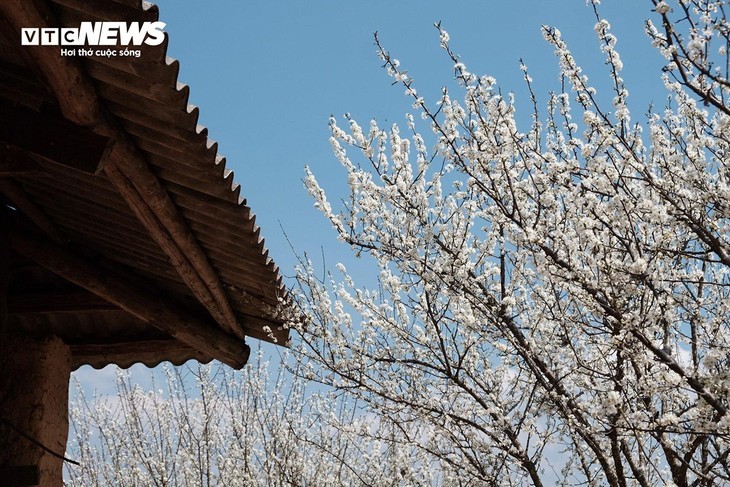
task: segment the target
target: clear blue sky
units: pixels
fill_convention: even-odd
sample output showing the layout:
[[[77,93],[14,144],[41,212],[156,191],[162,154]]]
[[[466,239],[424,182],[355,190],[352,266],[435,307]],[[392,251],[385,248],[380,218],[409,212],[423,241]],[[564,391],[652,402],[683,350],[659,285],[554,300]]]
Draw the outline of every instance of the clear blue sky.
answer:
[[[495,76],[505,91],[516,91],[519,109],[530,110],[517,61],[523,58],[543,95],[550,89],[558,89],[557,66],[550,47],[540,36],[541,23],[559,28],[592,79],[604,82],[606,70],[593,31],[593,12],[582,0],[464,1],[449,2],[417,1],[223,1],[166,0],[159,3],[160,15],[170,36],[169,55],[181,61],[180,80],[191,87],[190,102],[200,107],[201,123],[209,128],[211,137],[217,140],[257,218],[271,254],[286,274],[292,274],[293,258],[279,227],[279,221],[298,250],[318,254],[321,245],[327,253],[343,257],[326,221],[314,210],[301,182],[304,164],[309,164],[324,186],[334,191],[343,189],[346,180],[328,145],[328,116],[351,113],[365,126],[372,117],[387,126],[394,122],[402,123],[411,103],[398,86],[392,86],[376,55],[372,35],[377,29],[384,44],[407,68],[427,101],[436,101],[442,85],[451,81],[454,72],[440,45],[433,23],[440,20],[450,33],[453,46],[473,72]],[[646,89],[647,74],[657,84],[660,60],[643,33],[643,21],[652,14],[649,0],[608,0],[603,8],[617,35],[625,66],[625,75],[636,112],[636,120],[652,97]],[[328,256],[328,267],[336,262]]]
[[[213,0],[159,0],[160,17],[170,37],[168,55],[181,61],[180,81],[191,86],[190,103],[200,107],[200,123],[208,127],[210,137],[216,140],[256,216],[268,249],[285,276],[292,276],[295,259],[279,225],[286,231],[296,250],[319,257],[323,248],[329,269],[342,260],[357,280],[357,272],[365,273],[368,262],[356,263],[312,204],[302,185],[303,167],[309,165],[322,185],[331,192],[331,200],[346,192],[346,179],[329,146],[328,118],[349,112],[364,126],[374,117],[384,126],[403,122],[411,104],[399,86],[392,86],[375,52],[372,33],[378,30],[382,43],[408,70],[427,103],[437,100],[442,85],[453,82],[453,67],[441,50],[434,22],[441,21],[451,37],[451,45],[473,73],[494,75],[505,92],[516,92],[518,112],[531,110],[519,69],[520,57],[527,64],[543,105],[549,90],[559,90],[557,65],[550,46],[541,38],[540,27],[543,23],[558,28],[599,91],[608,92],[607,71],[593,31],[595,17],[583,0],[444,1],[414,0],[372,0],[359,2],[327,0]],[[610,22],[621,52],[634,120],[638,122],[650,103],[663,107],[666,96],[659,83],[661,60],[643,33],[644,20],[653,16],[650,0],[606,0],[600,10]],[[99,385],[114,372],[82,369],[79,378]]]

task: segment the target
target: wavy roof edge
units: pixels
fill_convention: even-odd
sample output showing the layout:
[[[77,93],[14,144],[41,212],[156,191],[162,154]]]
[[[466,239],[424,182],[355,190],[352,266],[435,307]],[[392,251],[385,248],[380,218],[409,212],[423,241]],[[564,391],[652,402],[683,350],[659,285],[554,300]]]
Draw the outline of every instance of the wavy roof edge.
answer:
[[[164,48],[165,65],[173,67],[175,72],[174,89],[184,94],[184,102],[188,112],[195,112],[196,121],[193,129],[194,133],[205,136],[206,146],[214,151],[217,160],[216,165],[220,164],[224,171],[223,179],[230,182],[232,195],[235,195],[237,205],[246,207],[248,200],[241,194],[243,190],[241,184],[236,181],[235,170],[227,168],[227,158],[217,150],[219,145],[217,141],[207,136],[209,127],[196,123],[201,109],[197,106],[189,103],[192,87],[179,79],[180,60],[167,55],[170,36],[168,32],[165,32],[165,41],[161,44]],[[112,0],[117,3],[135,6],[144,12],[154,15],[154,21],[158,21],[160,17],[159,7],[154,3],[143,0]],[[254,225],[253,231],[258,234],[261,228],[255,223],[256,215],[251,211],[249,219]],[[275,271],[281,292],[286,291],[277,265]],[[268,251],[265,246],[265,238],[260,238],[259,243],[262,255],[267,255]],[[267,257],[267,263],[274,261]],[[55,0],[62,4],[64,0]]]

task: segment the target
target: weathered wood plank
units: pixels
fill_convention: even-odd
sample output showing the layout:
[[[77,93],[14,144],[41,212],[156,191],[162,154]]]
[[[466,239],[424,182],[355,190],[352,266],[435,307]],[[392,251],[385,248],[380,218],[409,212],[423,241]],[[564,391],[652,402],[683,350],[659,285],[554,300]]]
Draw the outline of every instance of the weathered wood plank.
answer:
[[[91,311],[103,311],[116,310],[120,308],[89,292],[80,290],[78,291],[56,291],[38,292],[30,294],[13,294],[8,297],[8,312],[12,314],[35,315],[84,312]]]
[[[243,341],[220,330],[217,326],[195,319],[159,297],[139,292],[136,287],[117,277],[106,269],[102,270],[81,258],[59,247],[15,229],[12,238],[12,245],[15,251],[33,260],[50,271],[116,305],[142,320],[201,352],[217,358],[235,369],[242,368],[247,361],[250,349]]]
[[[61,118],[57,118],[39,113],[21,106],[13,106],[0,98],[0,143],[43,157],[53,162],[84,172],[93,174],[98,171],[100,163],[109,143],[109,139]]]
[[[27,154],[23,151],[6,145],[0,147],[0,178],[16,176],[29,176],[37,178],[46,175],[39,165]]]
[[[52,240],[58,243],[64,241],[64,237],[62,233],[41,208],[31,200],[21,186],[16,182],[10,179],[0,179],[0,193],[4,194],[7,199],[40,229],[46,233]]]

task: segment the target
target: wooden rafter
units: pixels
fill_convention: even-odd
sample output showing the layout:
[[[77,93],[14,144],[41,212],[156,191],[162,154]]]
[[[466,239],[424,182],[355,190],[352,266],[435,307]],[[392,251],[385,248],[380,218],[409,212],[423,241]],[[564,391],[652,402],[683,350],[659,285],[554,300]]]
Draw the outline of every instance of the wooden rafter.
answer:
[[[118,307],[92,293],[78,290],[79,291],[52,291],[16,294],[10,294],[7,299],[8,314],[16,315],[37,315],[84,312],[118,310]]]
[[[12,231],[11,245],[14,250],[63,278],[89,291],[135,316],[192,348],[217,359],[235,368],[241,368],[246,364],[250,350],[248,346],[237,338],[221,330],[213,323],[203,322],[178,309],[175,305],[170,305],[159,298],[140,291],[137,287],[106,269],[102,269],[61,247],[50,243],[16,227]]]
[[[86,128],[74,124],[60,117],[52,117],[21,106],[15,106],[0,98],[0,109],[4,115],[0,120],[0,143],[41,157],[52,162],[77,170],[92,174],[97,172],[109,142],[108,138],[97,134]]]
[[[55,49],[25,46],[24,52],[29,56],[52,90],[65,117],[75,123],[89,128],[112,139],[113,146],[102,166],[103,172],[143,224],[153,239],[168,255],[174,267],[196,297],[223,328],[243,339],[243,329],[237,321],[219,278],[200,245],[177,208],[154,174],[150,170],[145,159],[112,115],[105,111],[90,80],[77,61],[70,57],[59,56]],[[0,4],[0,9],[18,32],[25,26],[51,27],[55,24],[51,10],[46,3],[30,0],[3,0]]]
[[[27,218],[29,219],[50,238],[57,243],[62,243],[65,239],[62,233],[52,221],[48,217],[42,209],[31,200],[23,189],[18,183],[11,179],[4,179],[0,178],[0,194],[3,194],[11,204],[24,213]]]
[[[7,177],[18,176],[27,176],[42,177],[45,173],[30,156],[23,151],[10,147],[0,142],[0,179]]]

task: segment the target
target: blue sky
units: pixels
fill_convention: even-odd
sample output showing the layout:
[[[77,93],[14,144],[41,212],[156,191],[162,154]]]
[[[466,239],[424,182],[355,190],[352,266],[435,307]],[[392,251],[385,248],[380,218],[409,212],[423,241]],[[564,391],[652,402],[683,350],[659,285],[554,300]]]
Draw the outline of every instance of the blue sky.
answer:
[[[384,44],[410,73],[427,101],[436,101],[442,85],[453,80],[453,68],[441,49],[433,23],[440,20],[451,35],[452,45],[473,72],[495,76],[505,91],[516,91],[519,109],[530,110],[517,60],[523,57],[543,98],[549,89],[558,89],[557,66],[550,47],[540,36],[541,23],[559,28],[592,79],[604,81],[606,71],[593,31],[593,12],[582,0],[462,1],[455,2],[411,1],[213,1],[172,0],[159,2],[160,15],[170,36],[169,54],[181,61],[180,80],[191,87],[190,102],[200,107],[200,123],[207,126],[211,137],[217,140],[256,216],[272,255],[285,274],[291,274],[294,260],[278,225],[282,225],[298,251],[336,253],[343,258],[326,221],[314,210],[301,182],[304,164],[310,166],[327,190],[343,190],[345,181],[328,143],[328,116],[350,113],[364,125],[373,117],[384,125],[403,122],[411,104],[399,86],[392,86],[376,55],[372,33],[377,30]],[[602,6],[618,37],[626,69],[624,74],[636,108],[635,120],[651,99],[645,85],[649,73],[655,87],[661,61],[642,32],[644,20],[652,14],[649,1],[614,0]]]
[[[549,90],[559,90],[557,65],[550,46],[542,39],[539,26],[546,24],[560,29],[574,55],[601,93],[609,90],[607,71],[593,31],[595,16],[582,0],[445,1],[415,0],[373,0],[360,2],[325,0],[242,1],[238,0],[165,0],[157,2],[170,39],[168,55],[181,61],[179,80],[191,86],[190,103],[200,107],[200,123],[208,127],[210,137],[217,141],[261,226],[268,250],[285,276],[292,276],[296,259],[281,229],[285,231],[298,253],[307,251],[317,261],[324,252],[328,269],[343,260],[354,277],[368,272],[368,262],[355,262],[346,247],[337,242],[333,229],[313,207],[301,181],[305,164],[310,166],[332,201],[346,192],[346,179],[329,147],[328,117],[350,113],[364,126],[374,117],[384,127],[404,122],[404,114],[413,110],[401,87],[392,86],[376,54],[372,33],[378,30],[382,43],[410,74],[427,103],[437,101],[442,86],[453,84],[453,67],[440,48],[434,22],[441,21],[451,38],[451,46],[473,73],[494,75],[504,92],[515,91],[518,111],[529,117],[530,105],[519,69],[520,57],[528,66],[542,105]],[[666,96],[659,81],[662,62],[643,32],[644,20],[653,16],[650,0],[606,0],[600,9],[617,36],[635,122],[640,120],[650,103],[663,107]],[[114,373],[108,368],[100,372],[82,368],[77,377],[102,387]]]

